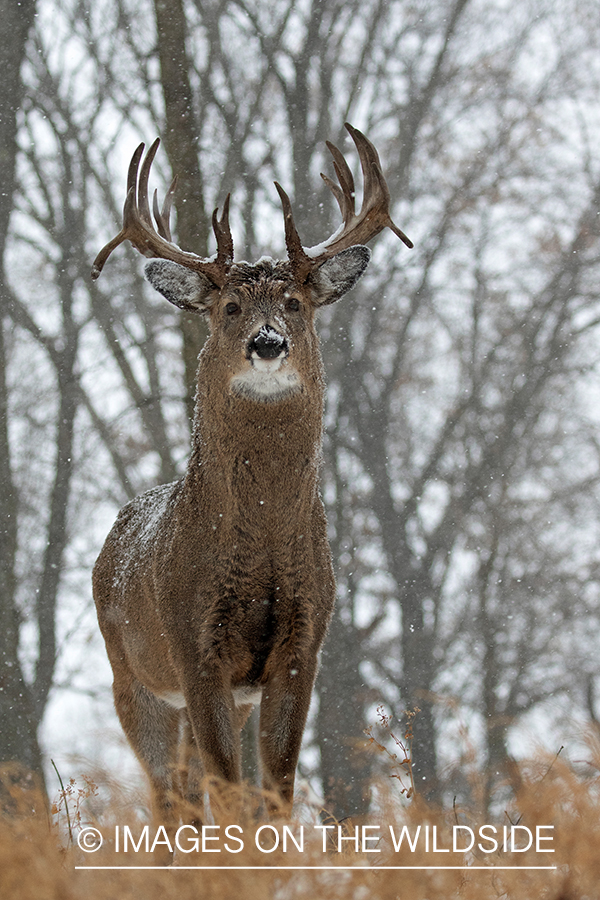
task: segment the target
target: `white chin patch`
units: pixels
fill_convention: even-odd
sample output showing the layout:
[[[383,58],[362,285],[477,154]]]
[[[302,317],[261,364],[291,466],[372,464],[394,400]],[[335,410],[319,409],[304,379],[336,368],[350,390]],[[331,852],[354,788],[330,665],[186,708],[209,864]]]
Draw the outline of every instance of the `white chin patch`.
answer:
[[[231,387],[236,394],[252,399],[263,401],[270,401],[281,400],[301,389],[301,381],[299,375],[287,362],[283,355],[274,359],[260,359],[257,354],[253,354],[248,368],[232,378]]]

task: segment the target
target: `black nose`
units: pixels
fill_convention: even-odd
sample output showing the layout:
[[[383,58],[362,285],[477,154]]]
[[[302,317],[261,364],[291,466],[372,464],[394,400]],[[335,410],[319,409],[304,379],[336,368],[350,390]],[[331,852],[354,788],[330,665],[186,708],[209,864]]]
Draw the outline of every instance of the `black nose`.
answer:
[[[248,349],[249,356],[252,356],[255,352],[260,359],[274,359],[280,356],[282,352],[287,354],[288,348],[288,344],[285,338],[269,325],[264,325],[249,344]]]

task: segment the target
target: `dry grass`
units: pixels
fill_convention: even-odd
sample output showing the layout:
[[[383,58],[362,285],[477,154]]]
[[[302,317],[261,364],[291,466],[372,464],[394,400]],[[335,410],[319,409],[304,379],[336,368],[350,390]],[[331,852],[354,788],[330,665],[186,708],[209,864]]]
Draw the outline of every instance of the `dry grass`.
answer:
[[[129,867],[154,865],[152,856],[143,851],[122,853],[123,830],[126,824],[137,841],[146,822],[132,814],[122,796],[98,798],[93,783],[67,784],[53,814],[34,807],[34,796],[17,782],[4,781],[4,815],[0,817],[0,897],[5,900],[34,900],[84,898],[88,900],[171,900],[201,897],[292,900],[296,898],[355,898],[359,900],[428,900],[508,898],[515,900],[594,900],[600,896],[600,782],[594,773],[600,770],[600,749],[590,743],[590,763],[585,777],[560,758],[537,760],[520,768],[521,788],[512,805],[496,823],[471,809],[434,810],[415,797],[409,801],[397,791],[382,802],[380,813],[357,825],[373,826],[364,833],[373,839],[365,845],[370,852],[356,851],[353,841],[343,841],[340,853],[337,844],[337,827],[329,831],[326,852],[318,817],[286,824],[298,841],[302,824],[305,844],[301,853],[288,838],[287,851],[262,852],[254,843],[255,831],[266,822],[256,820],[256,796],[229,795],[227,802],[237,808],[236,814],[215,811],[220,828],[206,833],[221,838],[206,847],[220,848],[220,852],[179,853],[172,868],[135,870]],[[495,824],[502,840],[502,829],[512,822],[535,833],[536,826],[553,826],[551,843],[554,853],[536,852],[535,846],[526,852],[433,852],[433,825],[436,829],[437,848],[451,847],[453,825],[469,826],[476,832],[482,825]],[[77,836],[91,824],[102,832],[104,844],[96,853],[83,853],[77,846]],[[414,838],[419,825],[422,829],[413,853],[405,842],[397,853],[390,835],[391,825],[397,838],[403,824]],[[238,825],[227,842],[231,850],[238,850],[240,835],[245,843],[242,852],[228,852],[224,830],[229,823]],[[79,866],[125,866],[120,870],[79,869]],[[344,837],[354,835],[354,823],[344,823]],[[271,843],[268,829],[261,832],[265,850]],[[74,840],[71,844],[66,819],[67,804]],[[117,852],[114,839],[117,824],[121,846]],[[274,823],[282,840],[285,822]],[[420,866],[429,868],[390,869],[385,866]],[[424,842],[425,827],[429,827],[429,850]],[[151,843],[156,830],[150,825],[148,832]],[[184,865],[209,867],[205,869],[183,869]],[[292,866],[320,867],[295,871]],[[468,868],[442,870],[441,865]],[[556,869],[535,869],[531,866],[552,866]]]

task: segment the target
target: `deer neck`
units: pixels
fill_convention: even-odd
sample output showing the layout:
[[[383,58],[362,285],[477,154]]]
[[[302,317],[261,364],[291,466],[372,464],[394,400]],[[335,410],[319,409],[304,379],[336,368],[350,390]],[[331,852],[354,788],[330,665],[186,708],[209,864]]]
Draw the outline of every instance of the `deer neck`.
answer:
[[[227,393],[211,391],[210,385],[199,386],[195,414],[193,449],[190,461],[190,472],[195,479],[200,472],[200,477],[233,498],[239,490],[246,494],[254,489],[261,497],[280,493],[285,485],[285,495],[290,497],[290,491],[313,494],[316,489],[321,450],[323,391],[319,383],[280,403],[259,403]]]

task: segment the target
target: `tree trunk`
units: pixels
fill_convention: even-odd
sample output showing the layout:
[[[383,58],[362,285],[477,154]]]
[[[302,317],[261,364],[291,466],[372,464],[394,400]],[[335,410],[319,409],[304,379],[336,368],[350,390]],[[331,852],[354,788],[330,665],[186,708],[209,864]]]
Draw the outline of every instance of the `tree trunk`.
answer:
[[[0,0],[0,20],[3,24],[0,36],[0,63],[3,76],[3,86],[0,92],[0,236],[0,298],[1,310],[0,333],[0,507],[2,511],[2,525],[0,529],[0,723],[0,764],[14,763],[31,775],[44,790],[44,776],[29,687],[25,682],[18,655],[19,633],[19,615],[16,605],[15,557],[17,546],[17,495],[12,470],[7,418],[8,410],[5,330],[10,297],[4,269],[4,256],[13,200],[17,146],[17,114],[23,95],[21,71],[27,37],[34,17],[35,7],[33,0]]]
[[[323,653],[323,665],[318,685],[319,709],[316,725],[316,739],[320,749],[321,769],[325,812],[338,821],[367,814],[369,799],[371,766],[366,754],[364,710],[368,689],[360,674],[359,663],[363,655],[359,640],[353,640],[356,633],[352,626],[343,625],[336,606]]]
[[[164,143],[172,170],[179,178],[176,198],[178,242],[183,249],[207,256],[210,227],[206,209],[203,179],[198,156],[200,129],[194,113],[192,88],[190,82],[190,63],[186,49],[186,18],[181,0],[155,0],[154,4],[156,20],[161,79],[165,108],[165,124]],[[194,401],[196,386],[197,359],[208,333],[205,321],[200,315],[181,313],[181,325],[186,383],[186,404],[189,420],[193,420]]]

